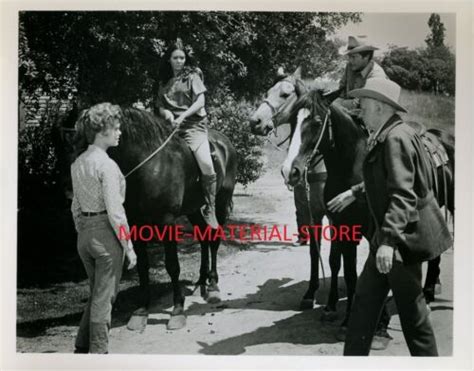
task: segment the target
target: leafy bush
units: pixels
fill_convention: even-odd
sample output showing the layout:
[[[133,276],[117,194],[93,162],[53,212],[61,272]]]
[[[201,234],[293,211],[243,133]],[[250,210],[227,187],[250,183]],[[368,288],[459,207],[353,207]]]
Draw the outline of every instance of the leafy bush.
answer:
[[[215,129],[225,134],[230,140],[236,149],[238,158],[238,164],[237,181],[244,186],[256,180],[261,175],[263,164],[261,160],[263,140],[255,135],[251,134],[248,120],[253,109],[252,105],[243,99],[237,100],[228,89],[219,89],[214,92],[213,97],[208,103],[208,110],[210,122],[210,127]]]
[[[46,110],[41,116],[36,126],[27,126],[19,133],[18,154],[18,184],[19,208],[25,208],[44,207],[57,199],[62,193],[59,187],[59,178],[60,174],[58,166],[58,159],[57,150],[59,143],[57,127],[57,123],[59,116],[59,104],[48,105]],[[34,107],[34,98],[32,104]]]

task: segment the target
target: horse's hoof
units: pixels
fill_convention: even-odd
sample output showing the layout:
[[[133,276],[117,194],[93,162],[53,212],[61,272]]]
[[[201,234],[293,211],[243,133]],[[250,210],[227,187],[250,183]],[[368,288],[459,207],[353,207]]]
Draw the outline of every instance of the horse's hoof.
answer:
[[[184,314],[181,314],[177,315],[172,315],[170,319],[167,324],[167,330],[177,330],[185,327],[186,325],[186,317]]]
[[[328,302],[327,297],[327,293],[326,293],[322,290],[317,290],[314,295],[314,302],[319,305],[323,305]]]
[[[216,290],[212,290],[214,291],[207,291],[207,296],[206,294],[205,299],[208,303],[212,304],[215,304],[221,302],[220,292]]]
[[[387,349],[389,342],[393,339],[388,333],[385,329],[381,331],[377,331],[373,338],[371,345],[371,349],[374,350],[383,350]]]
[[[301,303],[300,304],[300,310],[306,310],[313,309],[314,307],[314,300],[312,299],[302,299]]]
[[[425,299],[426,303],[429,304],[435,301],[435,297],[434,292],[433,290],[424,290],[423,292]]]
[[[127,325],[127,329],[133,331],[143,332],[145,329],[147,324],[148,318],[148,311],[145,310],[140,308],[141,309],[139,309],[133,313]]]
[[[345,341],[347,331],[347,327],[345,326],[341,326],[340,328],[339,326],[338,332],[336,334],[336,339],[339,341]]]
[[[206,299],[207,295],[207,288],[205,284],[199,286],[200,290],[200,294],[202,298]]]
[[[321,321],[334,322],[338,317],[337,311],[333,311],[328,309],[324,309],[322,314],[321,317]]]

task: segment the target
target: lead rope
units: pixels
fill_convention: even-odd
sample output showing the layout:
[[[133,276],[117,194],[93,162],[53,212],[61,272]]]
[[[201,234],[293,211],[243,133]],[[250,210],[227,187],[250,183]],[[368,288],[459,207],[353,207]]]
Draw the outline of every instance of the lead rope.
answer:
[[[160,146],[146,158],[131,170],[125,175],[125,179],[126,178],[142,166],[148,161],[155,155],[162,150],[171,139],[174,134],[178,131],[179,127],[178,125],[172,132]]]

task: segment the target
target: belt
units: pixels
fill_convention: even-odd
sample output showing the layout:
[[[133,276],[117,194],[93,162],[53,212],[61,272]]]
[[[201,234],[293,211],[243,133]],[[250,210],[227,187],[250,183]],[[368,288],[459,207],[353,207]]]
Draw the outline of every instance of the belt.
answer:
[[[87,217],[100,215],[107,214],[107,211],[105,210],[98,212],[81,212],[82,216],[87,216]]]

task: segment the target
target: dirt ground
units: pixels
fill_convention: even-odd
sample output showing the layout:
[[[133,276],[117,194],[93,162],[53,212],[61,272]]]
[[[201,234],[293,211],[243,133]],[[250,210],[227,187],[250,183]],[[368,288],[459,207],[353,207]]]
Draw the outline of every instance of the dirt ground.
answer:
[[[153,304],[145,331],[141,333],[128,331],[126,325],[134,306],[137,281],[136,272],[124,274],[121,289],[114,309],[109,351],[113,353],[243,355],[342,355],[343,345],[335,336],[345,308],[345,293],[342,277],[340,281],[340,320],[334,323],[321,322],[320,318],[329,286],[328,243],[322,245],[322,256],[326,278],[317,295],[319,304],[312,310],[300,311],[298,307],[309,278],[309,253],[307,247],[294,247],[289,243],[272,242],[262,243],[226,243],[221,244],[218,264],[222,302],[218,304],[207,304],[199,295],[199,290],[193,293],[193,282],[197,279],[199,264],[199,251],[197,246],[185,246],[180,249],[181,277],[187,288],[186,307],[187,327],[176,331],[167,331],[166,326],[172,306],[169,281],[165,272],[160,247],[153,250],[155,264],[151,272],[153,279]],[[72,353],[80,315],[88,295],[87,280],[77,282],[63,282],[40,287],[20,288],[17,293],[17,351],[37,353]],[[278,166],[284,155],[266,144],[265,148],[267,173],[248,188],[237,187],[234,198],[234,208],[231,218],[232,223],[248,223],[288,225],[291,233],[296,232],[293,198],[282,182]],[[442,292],[431,306],[431,318],[436,334],[440,355],[452,355],[453,305],[453,250],[449,251],[442,256],[441,271]],[[389,331],[394,339],[385,351],[373,351],[372,355],[409,355],[401,329],[398,315],[393,315]],[[358,271],[362,270],[368,251],[365,240],[358,249]],[[74,264],[81,264],[75,259]]]

